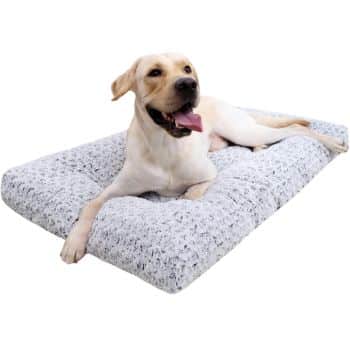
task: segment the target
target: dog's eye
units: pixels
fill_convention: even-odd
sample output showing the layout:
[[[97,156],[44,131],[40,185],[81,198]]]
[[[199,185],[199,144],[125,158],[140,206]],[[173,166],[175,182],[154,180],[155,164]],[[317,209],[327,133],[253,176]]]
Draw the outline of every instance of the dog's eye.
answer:
[[[149,77],[156,77],[161,75],[162,73],[161,69],[152,69],[148,74]]]
[[[184,72],[188,73],[188,74],[192,73],[192,70],[190,66],[188,65],[187,64],[184,68]]]

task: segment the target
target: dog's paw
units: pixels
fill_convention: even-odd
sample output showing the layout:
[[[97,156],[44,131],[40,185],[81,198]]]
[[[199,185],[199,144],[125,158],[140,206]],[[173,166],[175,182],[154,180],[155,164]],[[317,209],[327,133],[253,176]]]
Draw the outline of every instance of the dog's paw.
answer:
[[[325,143],[326,145],[332,152],[337,153],[343,153],[348,151],[348,145],[344,142],[337,138],[329,136],[326,136],[326,140],[325,138],[326,143]]]
[[[70,233],[66,239],[60,254],[62,260],[68,264],[75,263],[77,262],[85,255],[87,242],[88,232],[87,232],[77,225]]]
[[[190,188],[184,193],[184,194],[180,196],[180,199],[195,200],[200,199],[203,195],[204,194],[202,189],[195,186],[194,186]]]
[[[342,153],[347,152],[349,147],[348,146],[347,144],[339,142],[340,143],[334,143],[333,148],[332,146],[332,151],[338,153]]]
[[[268,145],[259,145],[261,146],[257,146],[253,147],[253,152],[258,152],[267,148],[268,148]]]

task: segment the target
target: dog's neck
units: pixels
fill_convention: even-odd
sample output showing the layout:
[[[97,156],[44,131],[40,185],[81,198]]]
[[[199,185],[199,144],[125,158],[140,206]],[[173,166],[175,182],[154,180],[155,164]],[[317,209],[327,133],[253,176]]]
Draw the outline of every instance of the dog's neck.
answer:
[[[141,132],[143,133],[145,138],[150,138],[154,133],[158,133],[163,132],[163,130],[153,122],[149,116],[145,106],[136,99],[135,100],[135,119],[138,124],[139,127]]]

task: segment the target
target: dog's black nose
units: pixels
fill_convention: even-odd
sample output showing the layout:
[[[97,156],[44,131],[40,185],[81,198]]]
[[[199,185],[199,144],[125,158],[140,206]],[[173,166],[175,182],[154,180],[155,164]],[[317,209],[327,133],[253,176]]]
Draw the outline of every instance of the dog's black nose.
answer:
[[[193,95],[196,91],[198,83],[193,79],[191,78],[179,78],[175,83],[175,89],[180,93],[188,96]]]

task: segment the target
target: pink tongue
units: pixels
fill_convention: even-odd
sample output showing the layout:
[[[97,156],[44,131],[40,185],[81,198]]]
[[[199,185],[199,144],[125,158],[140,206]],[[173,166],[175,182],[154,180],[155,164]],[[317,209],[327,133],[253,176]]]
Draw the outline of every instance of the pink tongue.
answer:
[[[200,115],[196,114],[192,112],[183,113],[181,112],[177,112],[173,114],[173,115],[178,125],[182,126],[195,131],[202,132],[203,128],[202,127],[202,123]]]

